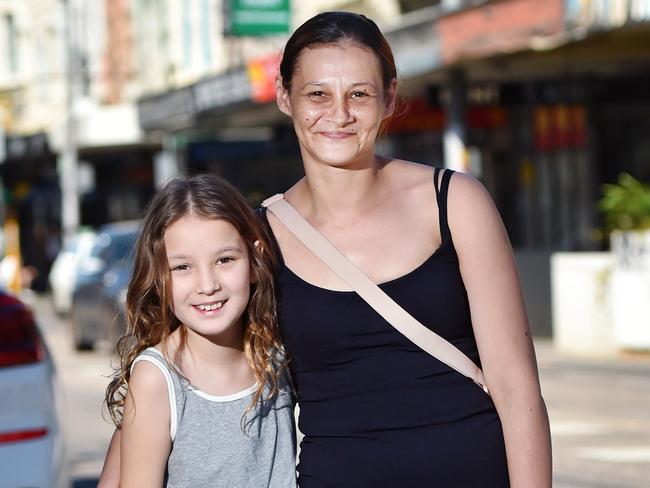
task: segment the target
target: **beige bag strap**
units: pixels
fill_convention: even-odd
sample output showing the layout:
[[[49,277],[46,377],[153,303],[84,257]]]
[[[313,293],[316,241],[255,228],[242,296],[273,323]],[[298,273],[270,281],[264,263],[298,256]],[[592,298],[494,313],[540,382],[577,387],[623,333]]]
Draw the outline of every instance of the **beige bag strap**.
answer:
[[[473,361],[448,341],[438,335],[418,321],[391,298],[373,282],[346,257],[330,243],[292,206],[284,199],[283,194],[277,194],[263,201],[261,205],[270,211],[315,255],[328,266],[391,325],[412,342],[431,355],[473,381],[489,394],[483,374]]]

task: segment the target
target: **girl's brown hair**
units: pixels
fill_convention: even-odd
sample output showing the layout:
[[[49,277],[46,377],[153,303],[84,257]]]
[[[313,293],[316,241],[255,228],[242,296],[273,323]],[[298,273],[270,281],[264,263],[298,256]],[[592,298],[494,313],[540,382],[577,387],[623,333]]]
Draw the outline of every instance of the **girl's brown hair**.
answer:
[[[251,407],[261,399],[265,388],[269,388],[268,399],[277,394],[281,375],[284,370],[284,353],[279,337],[277,322],[273,271],[276,264],[276,259],[267,229],[262,224],[243,195],[228,182],[214,175],[201,174],[191,177],[178,177],[171,180],[153,199],[146,210],[142,227],[135,249],[134,268],[128,287],[126,299],[127,331],[117,344],[120,365],[106,391],[106,404],[112,420],[119,427],[131,367],[136,357],[147,348],[161,344],[167,362],[174,367],[167,354],[167,339],[181,324],[173,313],[171,295],[171,279],[164,241],[164,234],[168,227],[179,219],[190,214],[206,219],[221,219],[233,225],[246,244],[251,266],[251,297],[241,319],[245,327],[244,342],[245,354],[259,386],[251,402]],[[186,331],[180,328],[180,351],[186,342]]]

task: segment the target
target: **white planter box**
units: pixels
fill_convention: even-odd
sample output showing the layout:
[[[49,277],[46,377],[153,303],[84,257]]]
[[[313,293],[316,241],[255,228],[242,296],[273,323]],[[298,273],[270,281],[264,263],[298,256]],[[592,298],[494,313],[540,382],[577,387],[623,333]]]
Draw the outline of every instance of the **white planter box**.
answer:
[[[582,354],[611,354],[617,351],[614,339],[614,331],[609,298],[611,273],[614,265],[614,256],[608,252],[565,252],[553,254],[551,258],[551,292],[554,347],[566,352]]]
[[[616,232],[611,235],[611,244],[615,259],[615,264],[610,282],[610,293],[611,307],[616,344],[621,348],[639,350],[650,350],[650,231],[639,232],[630,231],[628,232]]]

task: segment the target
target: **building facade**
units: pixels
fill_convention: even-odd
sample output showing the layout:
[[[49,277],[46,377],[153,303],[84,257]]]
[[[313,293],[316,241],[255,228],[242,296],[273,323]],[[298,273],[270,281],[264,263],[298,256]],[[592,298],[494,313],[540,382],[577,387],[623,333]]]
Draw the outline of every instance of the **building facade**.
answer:
[[[137,216],[155,188],[176,172],[212,171],[230,179],[254,200],[286,188],[301,175],[298,149],[289,121],[274,106],[274,85],[281,48],[292,29],[319,11],[342,9],[364,13],[378,22],[395,52],[402,100],[380,149],[386,154],[471,172],[483,181],[500,209],[523,271],[548,291],[548,257],[552,251],[600,249],[606,244],[596,236],[601,220],[596,206],[601,186],[626,170],[641,180],[650,181],[649,112],[650,52],[642,46],[650,45],[650,0],[543,0],[387,0],[270,2],[290,7],[286,32],[240,36],[233,31],[234,10],[242,2],[211,0],[69,0],[73,11],[66,17],[61,2],[53,0],[0,1],[0,84],[0,119],[7,141],[2,172],[5,185],[26,188],[7,168],[18,160],[22,171],[32,166],[56,181],[57,158],[66,150],[66,113],[74,113],[76,153],[83,183],[80,189],[81,224],[95,224]],[[65,53],[72,54],[72,68],[66,72]],[[73,27],[66,45],[65,25]]]

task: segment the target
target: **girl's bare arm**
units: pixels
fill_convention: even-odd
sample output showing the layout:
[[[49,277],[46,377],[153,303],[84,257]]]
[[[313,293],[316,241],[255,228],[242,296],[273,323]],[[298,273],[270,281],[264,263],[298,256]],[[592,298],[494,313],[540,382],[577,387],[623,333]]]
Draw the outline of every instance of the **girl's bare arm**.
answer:
[[[120,439],[119,460],[119,484],[120,488],[162,487],[167,461],[171,448],[170,425],[171,412],[166,380],[157,366],[146,361],[141,361],[136,364],[130,377],[128,391],[125,400]]]
[[[116,429],[111,438],[97,488],[119,488],[120,484],[120,453],[121,431],[120,429]]]

